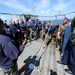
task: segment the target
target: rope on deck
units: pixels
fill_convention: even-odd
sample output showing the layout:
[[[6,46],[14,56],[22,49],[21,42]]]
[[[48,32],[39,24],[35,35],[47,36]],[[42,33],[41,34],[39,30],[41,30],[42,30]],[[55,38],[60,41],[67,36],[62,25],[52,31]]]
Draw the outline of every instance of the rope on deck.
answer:
[[[52,51],[50,50],[53,48],[48,48],[50,49],[49,52],[50,52],[49,57],[48,66],[50,66],[50,63],[51,59],[50,61]],[[48,75],[50,70],[49,71],[49,67],[47,67],[47,73],[46,74]],[[50,46],[51,46],[51,45],[50,44]]]
[[[44,53],[46,53],[48,47],[47,47],[38,59],[38,60],[42,57]],[[31,69],[27,71],[24,75],[25,75],[31,71],[33,69]],[[37,61],[34,62],[36,63],[33,63],[34,67],[36,65]],[[40,51],[42,46],[41,46],[37,53],[36,54]],[[41,74],[42,69],[40,72]],[[44,62],[44,61],[43,60],[43,62]]]

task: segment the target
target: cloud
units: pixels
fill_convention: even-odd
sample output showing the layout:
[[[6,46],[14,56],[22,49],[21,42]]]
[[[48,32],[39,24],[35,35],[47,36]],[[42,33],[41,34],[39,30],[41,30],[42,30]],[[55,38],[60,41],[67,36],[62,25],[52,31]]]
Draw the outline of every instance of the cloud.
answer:
[[[74,1],[75,3],[75,0],[73,0]]]
[[[58,0],[58,3],[57,4],[53,6],[53,10],[57,12],[62,11],[66,9],[68,7],[69,3],[64,3],[63,0]]]
[[[52,11],[49,9],[40,11],[41,13],[45,15],[46,14],[47,15]]]
[[[72,6],[75,4],[75,0],[70,0],[68,2],[64,0],[0,0],[0,4],[2,4],[8,6],[9,7],[17,10],[14,10],[15,12],[18,11],[19,12],[20,11],[21,13],[27,13],[28,12],[29,14],[36,14],[36,15],[40,15],[40,16],[52,16],[56,14],[58,14],[59,11],[62,11],[60,12],[61,15],[63,13],[69,12],[71,9],[69,9]],[[72,10],[75,8],[72,8]],[[29,4],[26,4],[29,3]],[[13,11],[12,11],[13,14]],[[70,7],[68,8],[68,7]],[[55,2],[54,2],[55,1]],[[57,3],[57,4],[56,4]],[[12,9],[11,9],[12,10]],[[67,10],[66,10],[67,9]],[[68,9],[69,9],[69,10]],[[62,13],[61,13],[62,12]]]
[[[49,5],[49,0],[42,0],[40,4],[39,4],[37,9],[42,9],[42,10],[47,8]]]
[[[0,0],[0,4],[3,4],[7,6],[18,10],[21,11],[25,12],[28,11],[30,12],[30,10],[28,10],[28,8],[24,6],[17,0]]]
[[[50,13],[50,1],[52,0],[42,0],[37,6],[34,10],[36,10],[34,11],[40,15],[45,15],[49,13]]]
[[[26,0],[30,2],[33,0]]]

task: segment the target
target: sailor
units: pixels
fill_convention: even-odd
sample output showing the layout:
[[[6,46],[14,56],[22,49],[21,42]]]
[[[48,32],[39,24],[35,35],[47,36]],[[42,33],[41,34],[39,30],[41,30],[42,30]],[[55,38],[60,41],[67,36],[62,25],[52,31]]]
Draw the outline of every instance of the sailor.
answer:
[[[65,27],[63,23],[62,25],[59,26],[57,36],[58,41],[58,45],[56,50],[61,50],[62,46],[62,42],[63,40]]]
[[[45,20],[42,26],[42,30],[40,32],[40,37],[44,42],[46,33],[45,30],[46,24],[47,24]]]
[[[18,20],[16,20],[15,23],[15,30],[16,28],[15,33],[15,39],[17,47],[19,47],[22,42],[21,36],[22,36],[20,25]]]
[[[15,26],[15,22],[16,21],[12,20],[10,25],[9,25],[12,32],[13,37],[15,38],[15,29],[16,31]]]
[[[0,75],[18,75],[17,70],[18,70],[17,65],[17,60],[19,56],[23,51],[25,47],[26,42],[27,43],[26,39],[22,44],[22,46],[21,44],[18,50],[13,43],[12,43],[10,38],[2,34],[4,27],[3,22],[0,18],[0,66],[1,70],[0,71]]]
[[[4,29],[3,34],[11,38],[12,39],[13,39],[12,32],[11,34],[10,26],[5,23],[4,24]]]
[[[70,37],[70,47],[69,52],[70,50],[69,55],[69,63],[70,61],[69,66],[70,64],[69,69],[65,69],[65,70],[67,73],[75,75],[75,16],[74,19],[73,19],[71,24],[72,28],[73,32],[72,30],[72,35]],[[68,33],[69,33],[69,32],[68,31]]]
[[[33,19],[30,25],[30,39],[34,39],[32,38],[37,39],[37,30],[38,30],[36,22],[35,24],[35,19],[34,21]]]
[[[59,26],[57,36],[58,41],[58,45],[57,49],[61,51],[62,47],[63,40],[64,36],[65,26],[68,24],[64,24],[69,22],[70,21],[66,18],[64,18],[63,23],[63,24]]]
[[[46,27],[45,32],[46,30],[46,36],[45,37],[44,44],[43,48],[46,48],[50,42],[51,40],[52,35],[55,30],[56,26],[55,25],[51,25],[51,23],[52,22],[48,21]]]
[[[31,22],[29,19],[25,24],[26,31],[25,29],[26,33],[26,39],[29,39],[30,32],[29,28],[30,30],[30,26]]]
[[[7,25],[7,21],[8,20],[4,19],[4,35],[5,35],[11,38],[12,40],[13,38],[13,37],[11,33],[10,27],[11,26]],[[9,20],[9,22],[10,22],[10,21]]]
[[[57,37],[59,27],[59,23],[56,23],[56,27],[54,35],[55,35],[56,39],[56,50],[60,50],[58,48],[59,39],[58,41],[58,35]]]
[[[15,25],[15,21],[12,20],[12,25],[11,23],[10,27],[13,37],[14,43],[18,49],[19,45],[18,44],[18,38],[16,37],[19,37],[15,34],[18,32],[20,32],[20,30],[16,24]]]
[[[30,37],[29,38],[30,33],[30,29],[29,31],[30,27],[31,21],[30,18],[27,23],[27,32],[29,39]]]
[[[22,33],[22,40],[26,39],[25,38],[24,34],[25,34],[26,27],[25,26],[25,21],[24,23],[23,19],[21,19],[20,25]]]
[[[42,29],[42,24],[40,20],[38,19],[37,18],[37,23],[36,23],[38,28],[37,33],[37,39],[40,38],[41,33],[40,35],[40,33]]]
[[[26,30],[25,29],[25,24],[23,20],[24,19],[21,19],[20,26],[22,31]]]
[[[63,37],[63,41],[62,41],[62,48],[60,53],[60,59],[61,59],[61,61],[57,61],[59,64],[64,64],[67,65],[68,64],[68,58],[69,58],[69,49],[70,49],[69,47],[71,46],[69,46],[69,39],[72,33],[72,28],[71,28],[71,24],[67,18],[64,19],[64,37]],[[62,61],[62,62],[61,62]]]
[[[4,19],[4,25],[7,26],[7,21],[8,20]]]

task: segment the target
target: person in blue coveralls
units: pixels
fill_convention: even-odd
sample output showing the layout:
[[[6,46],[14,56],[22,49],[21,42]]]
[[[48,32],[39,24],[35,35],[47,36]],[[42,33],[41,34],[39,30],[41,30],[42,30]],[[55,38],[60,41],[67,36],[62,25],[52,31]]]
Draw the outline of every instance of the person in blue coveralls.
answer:
[[[70,44],[70,40],[69,40],[72,33],[72,29],[73,31],[71,24],[67,18],[64,19],[65,28],[63,42],[60,56],[61,60],[62,61],[56,61],[60,64],[62,64],[70,66],[67,64],[70,64],[70,60],[69,62],[70,56],[70,51],[71,47]],[[71,73],[71,71],[65,69],[66,72]]]
[[[45,28],[46,34],[44,42],[44,44],[43,48],[46,48],[51,40],[52,35],[55,30],[56,26],[55,25],[51,25],[51,23],[52,22],[48,21],[46,27]]]
[[[0,71],[0,75],[18,75],[17,69],[18,70],[17,64],[17,60],[19,56],[23,51],[25,47],[25,45],[27,42],[25,39],[23,43],[21,44],[23,45],[20,45],[19,49],[16,48],[14,44],[13,44],[11,39],[8,37],[2,34],[4,29],[3,21],[0,19],[0,66],[1,70]]]
[[[37,25],[35,21],[36,20],[32,20],[32,21],[30,25],[30,39],[34,39],[32,38],[37,39],[37,29],[38,31]]]
[[[31,21],[30,18],[27,22],[27,36],[30,41],[30,29],[29,31],[30,27]]]
[[[64,35],[62,43],[62,46],[60,54],[60,59],[62,59],[63,55],[66,55],[63,53],[67,53],[64,51],[67,51],[68,52],[66,48],[69,48],[65,46],[69,45],[68,44],[69,39],[72,32],[71,25],[71,24],[67,18],[64,18],[63,22],[64,24]],[[66,61],[65,59],[66,62],[62,62],[65,64],[67,63],[67,59]],[[58,61],[58,63],[62,63],[61,62]],[[69,35],[68,33],[69,31]]]
[[[25,35],[26,28],[25,25],[25,21],[24,23],[23,19],[21,19],[20,25],[22,33],[22,40],[26,39],[25,38],[24,34]]]
[[[25,28],[25,23],[21,18],[20,26],[22,31],[23,31],[27,28]]]
[[[16,35],[15,33],[15,38],[16,42],[18,48],[22,42],[22,37],[21,39],[22,35],[22,34],[19,22],[18,20],[15,21],[15,25],[16,31],[15,29],[16,33],[15,31]]]
[[[30,23],[31,25],[30,20],[28,20],[25,24],[26,31],[25,29],[26,33],[26,37],[24,38],[29,39],[30,32],[29,28],[30,30]]]
[[[18,43],[20,42],[18,42],[19,34],[17,37],[17,33],[20,32],[21,32],[19,26],[17,25],[17,21],[15,25],[15,21],[12,20],[12,23],[10,25],[11,32],[14,40],[14,43],[18,49],[19,45]]]
[[[16,21],[12,20],[10,26],[9,24],[13,37],[14,39],[15,37],[15,30],[16,30],[15,26],[15,22]]]
[[[10,26],[5,23],[4,24],[4,35],[8,36],[9,37],[13,40],[13,38],[10,28]]]
[[[72,29],[72,35],[70,37],[70,47],[69,52],[70,50],[69,55],[69,69],[65,69],[65,70],[67,73],[75,75],[75,17],[74,17],[71,23]],[[68,31],[68,33],[69,33],[69,32]]]
[[[69,54],[70,44],[69,39],[72,33],[72,28],[70,24],[67,24],[66,28],[65,26],[64,38],[62,47],[61,51],[62,59],[61,59],[63,64],[67,64],[69,61],[68,62]]]
[[[40,33],[42,29],[42,24],[40,20],[38,19],[37,18],[37,23],[36,23],[38,28],[37,33],[37,39],[40,38],[41,33],[40,35]]]

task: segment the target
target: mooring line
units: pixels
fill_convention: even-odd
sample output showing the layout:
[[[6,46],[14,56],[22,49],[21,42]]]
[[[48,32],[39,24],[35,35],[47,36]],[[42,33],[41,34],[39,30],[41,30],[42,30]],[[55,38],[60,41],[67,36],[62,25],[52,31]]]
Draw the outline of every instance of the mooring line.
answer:
[[[52,49],[50,44],[49,47],[50,45],[49,49],[50,47],[49,53],[50,51],[49,58],[47,70],[47,74],[46,72],[47,75],[49,74],[49,72],[50,60],[52,51],[50,50]]]
[[[48,46],[45,50],[45,53],[43,58],[42,65],[40,72],[40,75],[41,75],[41,73],[43,70],[44,62],[46,57],[47,51]]]
[[[54,45],[51,47],[54,47],[53,52],[53,69],[56,73],[57,71],[57,64],[56,57],[56,53]]]

